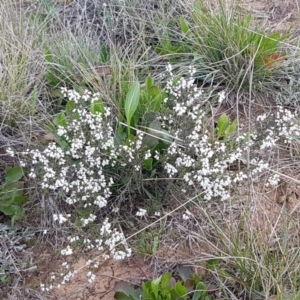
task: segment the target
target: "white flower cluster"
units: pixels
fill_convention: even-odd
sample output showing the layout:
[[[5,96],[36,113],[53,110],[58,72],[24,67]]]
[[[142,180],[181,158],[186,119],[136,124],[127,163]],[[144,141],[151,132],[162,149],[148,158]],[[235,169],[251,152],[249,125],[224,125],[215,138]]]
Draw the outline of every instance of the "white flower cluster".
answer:
[[[269,177],[267,182],[266,185],[267,186],[277,186],[279,184],[280,180],[280,176],[277,174],[275,174]]]
[[[147,214],[147,210],[140,208],[139,209],[136,213],[136,216],[142,217],[146,215]]]
[[[169,131],[183,142],[174,141],[166,151],[167,159],[164,166],[169,177],[178,177],[182,176],[187,185],[193,186],[203,191],[204,199],[208,200],[217,197],[223,200],[230,198],[229,188],[232,183],[244,180],[247,176],[241,173],[234,176],[227,170],[230,164],[242,157],[243,149],[237,146],[234,150],[228,152],[223,141],[219,141],[214,139],[202,124],[205,113],[203,109],[202,92],[192,83],[192,78],[187,83],[183,80],[179,80],[176,85],[172,84],[173,80],[171,77],[168,87],[169,95],[171,95],[171,103],[173,103],[173,108],[174,114],[172,118],[178,120],[175,122],[164,121]],[[189,218],[189,214],[185,213],[183,217],[185,219]],[[236,145],[241,144],[236,141]],[[187,120],[190,120],[188,125]]]
[[[276,113],[269,115],[273,118],[268,122],[262,123],[262,121],[266,120],[267,118],[266,114],[257,117],[257,120],[261,122],[262,127],[266,125],[268,129],[262,130],[263,137],[263,141],[260,147],[262,149],[270,148],[277,144],[277,142],[281,139],[286,143],[290,143],[296,137],[300,136],[300,128],[298,120],[300,118],[289,110],[279,106],[276,111]]]
[[[186,210],[185,214],[184,212],[182,216],[183,220],[188,220],[193,216],[191,212],[188,210]]]
[[[107,206],[107,199],[111,196],[110,187],[113,183],[113,179],[105,176],[104,168],[110,165],[114,165],[117,156],[114,144],[114,131],[108,120],[110,113],[108,107],[104,113],[92,113],[89,105],[98,99],[96,95],[86,92],[82,96],[72,90],[63,90],[65,96],[75,103],[72,113],[72,116],[68,118],[66,126],[59,126],[57,134],[61,137],[61,144],[51,143],[43,151],[37,150],[32,150],[28,153],[32,156],[32,168],[29,176],[36,178],[39,172],[43,174],[40,184],[42,188],[55,191],[60,191],[65,197],[65,201],[69,204],[83,203],[85,207],[94,206],[101,208]],[[90,213],[90,216],[82,220],[83,227],[94,221],[96,216]],[[54,219],[62,223],[67,220],[62,216],[54,216]]]
[[[168,130],[170,134],[174,137],[173,142],[166,151],[166,157],[164,165],[166,171],[169,177],[182,179],[189,185],[199,189],[203,192],[205,201],[214,198],[218,198],[224,200],[230,198],[230,185],[240,182],[248,178],[246,174],[241,171],[237,172],[230,171],[230,165],[243,159],[243,153],[252,149],[258,149],[263,150],[270,149],[276,145],[280,139],[289,144],[296,136],[300,137],[300,126],[298,125],[296,115],[286,109],[279,107],[273,117],[274,124],[260,131],[248,134],[242,134],[235,138],[231,139],[230,143],[221,140],[219,141],[214,137],[213,132],[208,131],[204,121],[206,116],[205,109],[205,100],[201,89],[197,88],[193,83],[192,75],[188,80],[182,79],[175,81],[172,73],[172,69],[169,65],[167,69],[170,75],[170,79],[167,85],[167,89],[169,97],[165,102],[173,109],[173,114],[166,115],[162,117],[164,129]],[[268,167],[268,163],[262,160],[251,161],[252,165],[252,169],[245,172],[251,171],[251,176],[260,174]],[[270,116],[264,114],[257,117],[257,121],[261,124],[267,123]],[[220,92],[219,97],[220,101],[223,101],[225,97],[225,92]],[[275,184],[278,178],[271,178],[268,184]]]
[[[60,141],[56,143],[51,143],[43,150],[37,149],[25,152],[32,158],[31,162],[32,166],[29,176],[37,179],[42,188],[54,193],[59,194],[66,203],[76,207],[90,209],[90,214],[79,220],[83,227],[95,221],[97,217],[96,212],[106,206],[111,195],[111,187],[114,183],[111,170],[119,161],[125,168],[127,163],[135,163],[136,153],[142,146],[143,134],[139,134],[136,140],[129,145],[122,145],[116,146],[114,139],[115,134],[110,116],[110,111],[108,107],[101,112],[92,112],[91,105],[98,100],[98,95],[86,92],[82,95],[73,90],[64,89],[63,93],[72,103],[72,109],[66,113],[64,124],[60,123],[57,131]],[[68,256],[74,253],[73,244],[81,240],[87,250],[97,250],[102,252],[102,259],[107,259],[111,257],[117,260],[126,258],[131,255],[131,249],[125,246],[125,239],[124,234],[113,228],[111,224],[106,218],[102,224],[98,235],[91,239],[86,236],[72,236],[68,237],[69,245],[60,251],[63,256]],[[61,266],[68,271],[60,274],[62,279],[61,284],[65,284],[75,275],[76,271],[71,271],[70,264],[67,260]],[[69,214],[55,214],[52,219],[62,224],[75,218]],[[89,271],[87,275],[89,283],[94,281],[95,275]],[[149,157],[150,151],[140,157]],[[41,285],[42,290],[47,291],[48,287]]]
[[[283,137],[285,143],[290,143],[295,137],[296,136],[300,136],[300,128],[299,124],[296,123],[297,118],[295,114],[294,114],[289,110],[282,107],[278,107],[278,110],[276,114],[276,128],[278,132],[279,137]]]

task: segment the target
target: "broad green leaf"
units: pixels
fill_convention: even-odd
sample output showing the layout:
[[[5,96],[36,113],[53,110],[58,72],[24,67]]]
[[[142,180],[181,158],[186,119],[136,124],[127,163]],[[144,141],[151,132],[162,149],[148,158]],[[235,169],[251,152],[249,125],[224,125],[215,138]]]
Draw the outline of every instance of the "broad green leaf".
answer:
[[[66,151],[70,149],[70,143],[64,139],[61,139],[60,144],[60,148],[61,146],[62,150]]]
[[[200,300],[204,297],[201,296],[204,294],[200,291],[196,290],[193,294],[192,300]]]
[[[177,295],[182,297],[183,295],[184,297],[187,293],[186,289],[181,282],[178,282],[176,283],[174,288]]]
[[[0,194],[3,193],[11,192],[17,190],[22,190],[24,186],[24,182],[22,181],[15,181],[17,182],[13,182],[9,184],[5,184],[3,188],[1,189],[0,190]]]
[[[159,121],[158,120],[154,120],[154,121],[150,123],[148,128],[149,134],[150,134],[154,137],[156,137],[162,140],[164,143],[168,144],[172,143],[173,139],[169,134],[169,132],[163,129],[161,129],[161,125]]]
[[[150,158],[143,161],[143,167],[147,170],[151,170],[153,166],[153,160],[154,159]]]
[[[136,111],[134,115],[132,117],[130,125],[134,128],[136,128],[138,124],[140,117],[140,115],[138,111]]]
[[[202,292],[202,293],[206,293],[207,292],[207,288],[205,284],[201,281],[197,284],[196,289],[197,290],[198,290]]]
[[[18,220],[22,219],[25,213],[25,210],[22,208],[20,206],[16,213],[12,216],[11,222],[12,226],[13,226],[16,220]]]
[[[146,90],[148,91],[153,85],[153,80],[151,76],[147,76],[146,81],[145,79]]]
[[[161,280],[161,276],[151,281],[151,292],[154,296],[155,298],[153,299],[158,299],[158,297],[159,285]]]
[[[163,100],[164,99],[162,94],[160,94],[156,96],[152,101],[150,108],[150,110],[156,111],[160,111],[162,106]]]
[[[23,171],[21,167],[19,166],[15,167],[11,167],[7,168],[5,176],[5,180],[4,185],[6,185],[17,182],[18,181],[23,177]]]
[[[160,94],[161,93],[159,88],[156,86],[151,86],[148,90],[148,95],[150,98],[154,98]]]
[[[237,120],[235,119],[230,125],[228,128],[228,134],[230,135],[234,133],[236,129],[237,125]]]
[[[199,282],[196,287],[196,289],[193,295],[193,296],[192,300],[200,300],[207,295],[207,290],[206,286],[203,282]]]
[[[153,122],[156,118],[156,114],[153,112],[148,112],[143,116],[145,117],[143,117],[146,122]]]
[[[2,190],[0,193],[0,204],[2,205],[6,205],[13,204],[15,198],[23,195],[23,190],[11,189],[13,190]]]
[[[66,112],[70,113],[73,109],[75,105],[75,102],[72,100],[71,100],[67,102],[66,107]]]
[[[25,196],[22,195],[20,196],[15,197],[14,202],[12,203],[16,204],[21,205],[19,204],[24,204],[27,200]]]
[[[201,277],[197,274],[193,273],[191,276],[191,277],[194,281],[196,286],[201,280]]]
[[[93,102],[91,105],[91,112],[94,114],[98,113],[102,113],[102,115],[105,111],[103,104],[101,100],[100,100]]]
[[[219,117],[217,125],[218,127],[218,134],[220,135],[224,134],[227,129],[229,125],[229,120],[228,116],[224,113]]]
[[[163,288],[167,287],[170,283],[171,277],[172,277],[171,273],[167,272],[169,273],[166,273],[162,276],[161,281],[161,285]]]
[[[138,81],[136,81],[136,82],[132,84],[128,92],[126,97],[124,106],[125,114],[127,120],[127,124],[130,125],[131,119],[137,108],[139,104],[140,92],[140,85]]]
[[[20,204],[24,204],[27,200],[25,196],[21,195],[22,196],[16,196],[13,200],[13,204],[20,205]]]
[[[49,72],[45,74],[45,78],[46,78],[48,82],[47,85],[53,87],[57,86],[60,82],[59,80],[53,73]],[[61,96],[61,92],[60,91],[58,92],[55,90],[50,92],[50,95],[54,98]]]
[[[67,119],[64,112],[63,111],[59,113],[56,118],[56,124],[59,126],[65,127],[67,124]]]
[[[125,300],[129,299],[136,300],[140,299],[139,297],[142,293],[141,289],[139,289],[135,290],[133,286],[130,284],[126,282],[120,282],[116,284],[114,289],[116,292],[114,297],[116,298],[114,299],[120,299],[120,300],[124,299]]]
[[[8,216],[12,216],[24,212],[24,209],[17,205],[11,205],[7,206],[0,206],[0,211],[4,213],[4,214]]]
[[[183,33],[186,34],[189,32],[189,28],[184,18],[181,16],[179,19],[179,21],[180,27]]]

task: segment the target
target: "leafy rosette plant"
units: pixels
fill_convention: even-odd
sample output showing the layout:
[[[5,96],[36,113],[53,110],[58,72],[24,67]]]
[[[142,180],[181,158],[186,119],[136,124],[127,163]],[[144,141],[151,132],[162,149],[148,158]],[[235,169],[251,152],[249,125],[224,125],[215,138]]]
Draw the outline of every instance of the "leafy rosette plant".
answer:
[[[206,285],[202,280],[200,276],[192,273],[188,267],[180,266],[178,269],[181,280],[176,280],[171,273],[166,273],[155,279],[143,282],[141,288],[136,289],[128,283],[122,282],[117,284],[115,288],[116,292],[113,299],[122,300],[136,300],[140,299],[145,300],[174,300],[179,299],[186,300],[190,299],[195,300],[210,300],[211,298],[208,292]]]

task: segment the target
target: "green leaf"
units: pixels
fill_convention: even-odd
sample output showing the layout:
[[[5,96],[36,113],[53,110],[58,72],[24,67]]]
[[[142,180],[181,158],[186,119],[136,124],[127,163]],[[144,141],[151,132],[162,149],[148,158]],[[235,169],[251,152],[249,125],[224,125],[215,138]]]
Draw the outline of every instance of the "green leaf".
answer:
[[[211,259],[206,262],[206,269],[210,271],[214,271],[216,269],[216,265],[217,267],[220,263],[220,259],[218,258],[214,258],[216,259]]]
[[[217,125],[218,127],[218,135],[220,135],[224,134],[227,129],[229,125],[229,120],[228,116],[224,113],[219,117]]]
[[[17,205],[10,205],[8,206],[0,206],[0,211],[4,213],[5,215],[10,216],[18,215],[22,215],[24,211],[24,209]]]
[[[150,285],[151,289],[150,290],[152,294],[153,294],[155,298],[153,299],[158,299],[159,283],[160,285],[161,277],[163,276],[161,276],[157,278],[153,280],[152,280]]]
[[[151,76],[147,76],[146,80],[145,81],[146,89],[147,91],[151,88],[153,84],[153,80]]]
[[[202,298],[202,293],[203,292],[199,291],[196,290],[193,294],[192,300],[201,300]]]
[[[148,96],[151,98],[155,98],[156,96],[160,95],[160,89],[156,86],[152,86],[146,91],[148,92]]]
[[[133,116],[131,120],[131,123],[130,123],[132,127],[136,128],[138,124],[140,117],[140,115],[138,111],[136,111]]]
[[[45,53],[45,58],[46,62],[51,63],[53,62],[53,58],[51,52],[49,48],[46,48]]]
[[[53,87],[57,86],[60,82],[60,80],[52,73],[51,72],[47,72],[45,75],[45,79],[46,78],[48,82],[48,86]],[[61,93],[60,92],[55,94],[55,91],[51,91],[50,94],[53,98],[55,98],[61,95]]]
[[[6,185],[17,182],[18,181],[23,177],[23,171],[21,167],[19,166],[15,167],[8,167],[6,171],[5,178],[4,186],[5,185]]]
[[[194,281],[196,286],[201,280],[201,277],[197,274],[193,273],[191,276],[191,277]]]
[[[9,184],[5,184],[3,188],[0,190],[0,194],[2,193],[6,193],[11,192],[17,190],[22,190],[24,186],[24,182],[22,181],[15,181],[17,182],[13,182]]]
[[[170,284],[171,277],[172,277],[171,273],[167,272],[169,273],[166,273],[162,276],[161,281],[161,287],[165,288],[166,287]]]
[[[203,282],[199,282],[196,287],[196,289],[193,295],[193,296],[192,300],[199,300],[203,299],[204,298],[202,297],[207,295],[207,290],[206,286]]]
[[[229,125],[231,126],[229,126],[227,131],[229,135],[233,134],[235,132],[237,125],[237,121],[236,119]]]
[[[186,289],[181,282],[177,282],[175,285],[174,289],[177,295],[183,297],[181,296],[185,296],[187,293]]]
[[[56,124],[59,126],[65,127],[67,124],[67,119],[64,112],[63,111],[59,113],[56,118]]]
[[[187,35],[188,31],[189,33],[189,28],[184,18],[181,16],[179,19],[179,21],[180,27],[183,32],[183,33]]]
[[[65,108],[67,113],[70,113],[73,109],[75,105],[75,102],[73,100],[69,100],[71,101],[68,101]]]
[[[128,295],[123,292],[116,292],[114,295],[114,299],[121,300],[133,300],[136,298],[134,298],[130,295]]]
[[[128,135],[130,135],[130,129],[129,127],[131,123],[131,119],[137,108],[139,104],[140,96],[140,85],[138,81],[135,81],[137,82],[133,83],[128,92],[126,96],[125,102],[124,105],[125,114],[127,122],[128,128]]]
[[[148,112],[144,115],[144,119],[146,122],[150,122],[149,123],[154,121],[156,118],[156,114],[153,112]]]
[[[108,62],[110,57],[109,53],[104,45],[103,47],[102,45],[100,52],[100,59],[102,63],[106,63]]]
[[[160,94],[156,96],[152,101],[150,108],[150,110],[156,111],[160,111],[162,106],[163,100],[164,99],[162,94]]]
[[[116,284],[114,289],[116,292],[114,296],[115,299],[124,300],[137,300],[141,298],[139,297],[142,293],[141,289],[139,289],[135,290],[133,286],[130,284],[126,282],[120,282]]]
[[[144,186],[143,189],[143,190],[146,194],[149,199],[153,201],[157,200],[155,196],[148,191]],[[151,175],[150,178],[152,178]]]
[[[14,197],[13,202],[13,204],[20,205],[20,204],[24,204],[27,200],[25,196],[21,195],[19,196]]]
[[[153,164],[153,160],[154,159],[150,158],[148,159],[147,159],[143,161],[143,167],[147,170],[152,170]]]
[[[100,100],[93,102],[91,105],[91,112],[94,114],[99,113],[104,114],[105,110],[103,104],[101,100]]]

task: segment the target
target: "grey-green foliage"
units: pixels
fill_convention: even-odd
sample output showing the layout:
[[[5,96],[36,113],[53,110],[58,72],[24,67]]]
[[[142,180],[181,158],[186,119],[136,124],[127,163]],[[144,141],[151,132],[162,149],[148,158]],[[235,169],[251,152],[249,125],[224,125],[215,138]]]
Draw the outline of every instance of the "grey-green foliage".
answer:
[[[19,274],[19,272],[25,269],[28,269],[32,267],[28,262],[24,250],[26,247],[26,242],[34,237],[34,233],[27,229],[21,229],[16,226],[12,227],[0,223],[0,291],[1,289],[1,285],[5,284],[9,282],[13,274]]]

